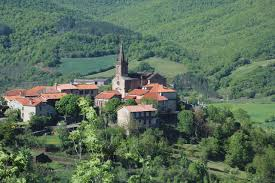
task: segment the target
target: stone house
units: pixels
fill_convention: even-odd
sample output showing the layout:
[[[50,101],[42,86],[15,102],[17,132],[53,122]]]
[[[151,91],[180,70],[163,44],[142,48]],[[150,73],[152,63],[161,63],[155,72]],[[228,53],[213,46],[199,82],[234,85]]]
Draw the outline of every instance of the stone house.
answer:
[[[130,132],[132,128],[139,129],[137,128],[142,128],[155,127],[157,124],[157,109],[156,109],[151,105],[137,105],[133,106],[124,106],[117,111],[117,120],[118,126],[123,127],[127,132],[127,134],[129,134],[129,130]]]
[[[107,85],[109,83],[109,79],[74,79],[73,84],[93,84],[99,86]]]
[[[115,98],[121,99],[121,94],[119,92],[115,91],[104,91],[102,92],[95,97],[95,106],[100,108],[104,107],[107,102],[112,99]]]

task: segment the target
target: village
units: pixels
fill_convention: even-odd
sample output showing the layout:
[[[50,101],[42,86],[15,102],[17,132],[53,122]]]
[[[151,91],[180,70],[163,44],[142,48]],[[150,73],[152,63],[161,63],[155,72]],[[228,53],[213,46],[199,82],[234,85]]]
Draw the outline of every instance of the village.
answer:
[[[93,101],[94,107],[99,115],[107,103],[112,100],[117,100],[130,103],[131,104],[120,106],[116,112],[116,119],[112,122],[125,129],[128,134],[130,126],[136,126],[140,128],[158,127],[159,123],[159,117],[173,115],[177,114],[177,91],[167,86],[166,78],[158,73],[152,72],[128,73],[128,61],[124,52],[123,45],[121,45],[119,51],[116,62],[115,75],[111,83],[111,90],[100,91],[100,87],[107,85],[108,83],[107,79],[96,79],[90,80],[80,79],[76,79],[70,83],[62,84],[57,83],[52,86],[38,86],[28,89],[15,89],[7,91],[3,97],[4,98],[9,109],[20,111],[20,116],[23,122],[28,122],[35,116],[46,116],[55,117],[59,115],[56,109],[56,103],[64,97],[71,94],[83,97],[87,97]],[[74,123],[81,122],[76,120],[75,119]]]

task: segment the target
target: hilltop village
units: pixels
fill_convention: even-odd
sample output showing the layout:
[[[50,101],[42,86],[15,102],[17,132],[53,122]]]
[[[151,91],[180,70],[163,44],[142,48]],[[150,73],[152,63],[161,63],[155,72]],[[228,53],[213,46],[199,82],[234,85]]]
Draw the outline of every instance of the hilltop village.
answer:
[[[11,109],[20,110],[20,116],[24,122],[30,121],[33,116],[49,116],[53,117],[59,114],[56,109],[56,103],[65,96],[71,94],[92,99],[94,106],[100,115],[102,109],[109,101],[114,99],[132,104],[133,105],[123,105],[118,108],[116,112],[116,124],[128,130],[129,126],[133,125],[132,122],[137,126],[141,128],[154,127],[158,125],[158,114],[167,115],[172,114],[176,114],[177,110],[177,95],[175,90],[167,87],[166,78],[158,73],[150,72],[128,73],[128,61],[124,52],[123,45],[121,45],[117,56],[115,74],[111,84],[112,90],[108,90],[99,92],[99,87],[106,85],[108,83],[106,79],[82,80],[76,80],[73,82],[66,84],[54,84],[54,86],[36,86],[30,89],[16,89],[5,92],[4,98],[7,103],[7,106]]]

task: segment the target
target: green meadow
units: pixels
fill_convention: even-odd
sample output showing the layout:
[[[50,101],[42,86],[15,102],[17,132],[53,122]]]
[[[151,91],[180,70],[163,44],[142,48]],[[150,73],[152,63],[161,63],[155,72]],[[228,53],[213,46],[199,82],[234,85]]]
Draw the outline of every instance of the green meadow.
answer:
[[[115,55],[111,55],[107,56],[90,58],[62,58],[61,62],[62,62],[60,66],[59,66],[57,70],[63,74],[78,73],[82,74],[80,75],[85,75],[93,72],[97,72],[103,69],[109,68],[115,64]]]
[[[137,67],[139,63],[144,62],[148,63],[153,67],[155,68],[155,71],[163,75],[169,79],[167,80],[171,80],[178,74],[183,73],[187,71],[187,67],[184,64],[180,63],[172,62],[167,59],[152,57],[154,58],[150,58],[143,61],[130,61],[129,66],[129,70],[132,70]],[[103,77],[105,78],[114,76],[115,71],[113,69],[110,70],[91,75],[86,76],[86,78],[98,78]]]
[[[275,115],[275,103],[254,103],[250,102],[244,103],[238,103],[231,102],[227,103],[219,103],[213,104],[211,105],[220,106],[226,106],[232,109],[233,111],[239,109],[239,108],[243,109],[248,112],[248,113],[251,117],[252,121],[261,123],[265,121],[265,120],[269,118],[273,115]]]

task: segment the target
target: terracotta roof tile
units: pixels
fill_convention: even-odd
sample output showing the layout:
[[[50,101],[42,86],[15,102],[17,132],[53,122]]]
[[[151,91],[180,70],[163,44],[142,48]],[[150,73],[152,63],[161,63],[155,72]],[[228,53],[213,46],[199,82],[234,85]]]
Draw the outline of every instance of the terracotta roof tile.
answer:
[[[150,99],[158,101],[162,101],[169,100],[164,96],[162,96],[158,93],[154,93],[150,92],[146,94],[143,96],[143,99]]]
[[[136,105],[132,106],[126,106],[122,107],[124,108],[131,112],[141,112],[152,111],[156,111],[158,110],[152,107],[154,106],[150,105]]]
[[[5,93],[5,96],[17,96],[24,95],[25,90],[23,89],[16,89],[8,91]]]
[[[58,86],[57,84],[57,89],[60,90],[72,90],[76,89],[83,90],[91,90],[98,89],[97,85],[93,84],[59,84]]]
[[[93,90],[98,89],[97,85],[93,84],[77,84],[79,85],[74,85],[78,88],[76,89],[85,90]]]
[[[148,90],[142,89],[135,89],[131,91],[127,94],[130,95],[134,95],[141,96],[149,92]]]
[[[46,100],[58,100],[62,98],[64,96],[68,94],[64,93],[47,93],[45,94],[41,94],[41,97]]]
[[[42,103],[43,102],[45,101],[43,99],[39,97],[31,98],[26,98],[22,97],[20,98],[16,98],[15,101],[16,101],[23,105],[24,106],[36,106]]]
[[[156,83],[152,84],[149,84],[143,87],[145,88],[149,90],[151,91],[149,92],[161,93],[172,92],[176,92],[174,89],[168,88],[160,84]]]
[[[124,99],[136,99],[136,96],[130,95],[126,96],[125,95]]]
[[[106,91],[102,92],[95,97],[97,99],[111,99],[116,96],[121,96],[121,94],[119,92],[115,91]]]

